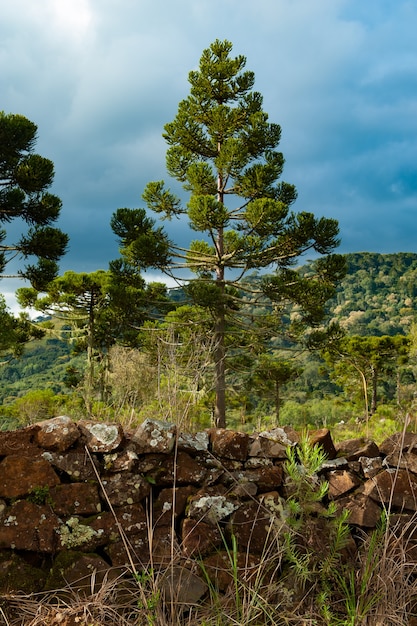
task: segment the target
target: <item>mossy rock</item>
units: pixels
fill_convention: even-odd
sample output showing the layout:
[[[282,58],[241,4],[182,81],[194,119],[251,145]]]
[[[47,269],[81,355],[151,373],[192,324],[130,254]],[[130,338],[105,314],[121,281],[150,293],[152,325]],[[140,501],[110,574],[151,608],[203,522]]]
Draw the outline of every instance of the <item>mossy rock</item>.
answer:
[[[33,566],[26,562],[24,558],[11,551],[0,551],[0,594],[21,593],[28,594],[33,593],[37,593],[43,590],[46,579],[46,573],[40,569]]]
[[[44,588],[45,591],[54,590],[62,590],[66,587],[70,587],[78,592],[86,594],[91,593],[92,575],[97,590],[108,572],[110,567],[100,556],[94,553],[86,553],[73,550],[59,552],[49,572]]]

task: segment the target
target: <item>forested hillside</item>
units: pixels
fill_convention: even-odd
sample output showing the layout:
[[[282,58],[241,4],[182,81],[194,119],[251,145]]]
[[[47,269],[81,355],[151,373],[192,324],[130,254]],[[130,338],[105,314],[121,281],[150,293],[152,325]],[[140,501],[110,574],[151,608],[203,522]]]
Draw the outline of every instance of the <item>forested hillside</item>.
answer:
[[[336,319],[348,330],[349,334],[368,335],[391,335],[408,333],[416,313],[417,275],[417,254],[409,253],[383,254],[363,252],[346,255],[348,266],[348,273],[338,289],[336,300],[330,303],[332,316]]]
[[[329,317],[341,323],[349,335],[375,336],[390,335],[407,335],[410,331],[411,325],[416,315],[417,269],[417,254],[408,253],[382,254],[364,252],[345,255],[348,266],[348,273],[338,289],[336,298],[329,305]],[[56,394],[69,392],[70,373],[82,367],[83,357],[71,355],[71,346],[65,341],[47,334],[45,338],[28,344],[22,357],[0,366],[0,403],[6,405],[29,391],[50,389]],[[315,357],[308,357],[303,366],[305,370],[292,385],[291,398],[304,400],[307,392],[323,397],[329,394],[338,393],[338,388],[325,376],[319,380],[323,369]],[[304,273],[308,273],[309,265],[307,264],[299,270]]]

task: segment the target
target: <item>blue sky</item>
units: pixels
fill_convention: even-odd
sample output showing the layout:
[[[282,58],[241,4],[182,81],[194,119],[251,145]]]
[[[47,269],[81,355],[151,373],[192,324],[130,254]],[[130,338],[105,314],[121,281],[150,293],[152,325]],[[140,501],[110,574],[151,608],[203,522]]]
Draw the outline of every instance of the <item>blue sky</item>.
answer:
[[[202,50],[217,38],[233,41],[233,53],[247,56],[247,68],[256,72],[255,89],[262,93],[270,121],[282,125],[281,149],[287,161],[282,179],[296,185],[299,196],[294,208],[339,220],[341,240],[340,252],[417,252],[417,2],[411,0],[106,0],[16,0],[3,4],[0,13],[0,110],[23,114],[38,125],[37,153],[54,160],[56,174],[53,190],[64,201],[59,225],[70,237],[69,251],[61,263],[61,270],[92,271],[104,267],[118,255],[117,243],[108,223],[116,208],[144,206],[140,196],[147,181],[165,178],[165,145],[161,135],[164,124],[175,118],[178,102],[189,94],[188,71],[197,67]],[[184,241],[188,236],[186,225],[173,221],[168,227],[172,239]],[[10,303],[18,281],[2,280],[1,289]]]

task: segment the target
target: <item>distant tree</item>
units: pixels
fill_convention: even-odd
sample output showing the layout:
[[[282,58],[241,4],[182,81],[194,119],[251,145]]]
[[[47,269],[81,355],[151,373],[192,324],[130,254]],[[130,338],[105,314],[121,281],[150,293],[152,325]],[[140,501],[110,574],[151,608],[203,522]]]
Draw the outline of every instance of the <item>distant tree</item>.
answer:
[[[60,199],[47,191],[53,182],[54,169],[53,162],[34,153],[36,140],[37,126],[21,115],[9,114],[0,111],[0,279],[13,276],[4,274],[7,264],[15,258],[26,261],[32,258],[37,258],[36,264],[26,264],[15,276],[27,279],[36,289],[42,289],[57,275],[58,269],[57,262],[65,252],[69,236],[51,225],[58,219],[62,204]],[[24,224],[28,227],[26,233],[17,236],[17,240],[13,241],[8,240],[6,230],[1,228],[2,224],[9,224],[15,220]]]
[[[263,354],[257,362],[250,380],[252,388],[264,396],[269,397],[274,401],[275,411],[276,425],[280,425],[280,412],[282,400],[281,395],[282,387],[300,375],[300,370],[295,363],[288,360],[279,359],[269,354]]]
[[[343,376],[353,371],[359,376],[362,387],[366,419],[376,411],[378,402],[378,383],[382,373],[395,373],[400,364],[404,364],[408,359],[410,347],[410,338],[402,335],[394,336],[371,337],[365,336],[346,336],[329,346],[324,355],[327,361],[333,364],[336,377],[343,382]]]
[[[32,307],[38,310],[60,318],[70,323],[77,350],[86,352],[87,360],[87,406],[90,406],[91,396],[96,379],[97,363],[100,367],[99,386],[103,397],[105,386],[104,380],[108,369],[109,348],[117,342],[126,345],[134,345],[141,325],[152,313],[152,308],[156,309],[158,302],[167,302],[164,285],[146,285],[142,277],[132,268],[128,267],[120,261],[115,261],[110,264],[110,271],[99,270],[91,273],[78,273],[69,271],[50,282],[44,294],[32,288],[22,288],[17,291],[18,302],[24,307]]]
[[[4,297],[0,294],[0,364],[8,363],[12,358],[20,356],[26,343],[31,339],[39,338],[43,336],[44,332],[42,328],[30,322],[27,316],[23,314],[16,318],[7,307]]]
[[[185,206],[161,181],[148,183],[143,195],[149,209],[166,218],[187,217],[192,230],[201,233],[201,239],[192,241],[188,249],[170,242],[168,251],[164,248],[165,260],[158,265],[169,275],[176,275],[178,270],[186,268],[196,276],[185,286],[185,292],[192,302],[208,310],[211,315],[214,344],[213,354],[216,387],[215,422],[220,428],[226,425],[226,384],[228,345],[231,334],[242,336],[249,327],[252,331],[257,324],[261,333],[264,319],[246,315],[245,298],[250,293],[253,301],[258,297],[275,303],[275,320],[286,303],[295,302],[299,307],[299,326],[318,323],[323,318],[326,302],[334,293],[334,286],[344,273],[344,260],[330,253],[338,246],[338,224],[334,219],[316,218],[309,212],[293,213],[290,208],[297,196],[294,185],[278,181],[283,169],[284,157],[277,149],[281,134],[280,125],[268,122],[268,115],[262,110],[262,95],[253,90],[254,73],[244,70],[246,62],[245,56],[231,57],[232,43],[216,40],[202,55],[198,70],[189,72],[190,96],[179,103],[178,112],[173,122],[166,124],[164,137],[169,147],[166,156],[167,173],[181,183],[191,197]],[[117,216],[124,229],[121,239],[123,253],[129,262],[146,262],[144,245],[141,226],[126,214]],[[323,256],[317,260],[310,275],[304,279],[293,268],[299,256],[309,251]],[[243,280],[247,273],[273,267],[277,270],[275,275],[262,279],[255,293],[251,293],[252,286]],[[161,242],[162,233],[154,231],[155,238]]]

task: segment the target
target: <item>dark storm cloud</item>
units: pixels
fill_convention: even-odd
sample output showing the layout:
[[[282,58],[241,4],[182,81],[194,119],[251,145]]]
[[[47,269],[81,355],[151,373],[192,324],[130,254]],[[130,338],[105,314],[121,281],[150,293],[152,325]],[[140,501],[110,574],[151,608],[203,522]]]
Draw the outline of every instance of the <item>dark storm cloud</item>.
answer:
[[[403,0],[322,0],[318,3],[311,0],[172,0],[41,0],[16,0],[1,8],[0,31],[0,109],[25,115],[39,126],[38,152],[54,161],[56,172],[54,190],[64,202],[60,227],[70,235],[70,250],[61,264],[62,270],[90,271],[105,267],[117,254],[117,243],[108,223],[115,208],[142,206],[141,195],[147,181],[165,178],[165,145],[161,136],[164,124],[174,118],[179,101],[188,95],[187,72],[197,66],[202,50],[217,38],[232,40],[235,53],[247,56],[247,68],[255,71],[257,89],[264,95],[264,106],[271,120],[282,125],[282,148],[286,161],[283,179],[296,185],[300,196],[294,208],[339,219],[343,252],[364,250],[384,252],[416,251],[417,221],[417,47],[414,32],[417,21],[417,4]],[[189,232],[184,225],[168,223],[171,236],[185,245]],[[19,285],[3,282],[2,291],[12,291]]]

